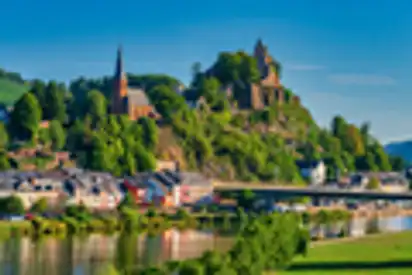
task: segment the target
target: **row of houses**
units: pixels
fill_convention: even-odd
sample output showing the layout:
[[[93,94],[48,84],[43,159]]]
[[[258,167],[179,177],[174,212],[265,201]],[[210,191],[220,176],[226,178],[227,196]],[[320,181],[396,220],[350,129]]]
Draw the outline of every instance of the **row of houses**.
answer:
[[[179,172],[167,169],[160,171],[138,174],[132,177],[117,178],[108,173],[87,171],[75,168],[44,172],[28,172],[8,171],[0,173],[0,196],[18,195],[27,209],[40,198],[46,198],[55,209],[68,204],[78,204],[82,203],[88,207],[96,209],[109,210],[115,208],[128,191],[139,205],[152,204],[162,206],[175,207],[186,204],[195,204],[211,198],[213,193],[213,184],[210,180],[197,173]]]
[[[344,176],[337,175],[337,180],[330,182],[327,181],[327,168],[325,164],[322,160],[312,161],[306,161],[300,160],[295,163],[300,170],[301,176],[309,180],[309,181],[312,186],[323,186],[355,190],[361,191],[368,188],[369,183],[373,179],[377,180],[378,184],[378,189],[383,192],[405,192],[409,190],[409,182],[404,172],[357,172]]]

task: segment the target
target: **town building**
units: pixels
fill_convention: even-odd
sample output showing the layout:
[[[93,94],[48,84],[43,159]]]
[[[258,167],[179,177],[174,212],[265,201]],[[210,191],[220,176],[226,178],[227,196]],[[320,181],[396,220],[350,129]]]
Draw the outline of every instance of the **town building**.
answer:
[[[197,173],[183,172],[165,169],[165,170],[153,172],[139,173],[135,176],[126,178],[123,183],[120,184],[120,188],[124,193],[129,192],[134,198],[136,203],[144,205],[154,205],[168,207],[178,207],[182,205],[191,204],[204,203],[211,202],[213,197],[213,182],[202,175]]]
[[[358,172],[351,175],[350,189],[355,190],[363,190],[368,188],[369,183],[373,178],[377,180],[379,184],[377,190],[384,192],[393,193],[400,192],[407,192],[409,189],[409,183],[407,179],[403,173],[393,172]]]
[[[84,204],[86,207],[99,210],[107,210],[114,209],[124,196],[118,186],[118,180],[108,173],[94,172],[84,172],[71,175],[64,183],[65,192],[67,193],[69,197],[67,201],[68,204]]]
[[[309,180],[310,184],[313,185],[319,185],[324,184],[326,180],[327,168],[325,164],[322,160],[315,160],[311,161],[303,160],[297,160],[296,163],[302,177],[305,179]]]
[[[150,117],[155,118],[158,116],[154,108],[151,104],[144,90],[140,88],[132,88],[128,86],[128,82],[127,75],[123,67],[123,61],[122,50],[120,46],[117,53],[117,58],[114,78],[113,79],[113,89],[111,103],[111,113],[121,115],[127,114],[131,120],[135,120],[141,117]]]

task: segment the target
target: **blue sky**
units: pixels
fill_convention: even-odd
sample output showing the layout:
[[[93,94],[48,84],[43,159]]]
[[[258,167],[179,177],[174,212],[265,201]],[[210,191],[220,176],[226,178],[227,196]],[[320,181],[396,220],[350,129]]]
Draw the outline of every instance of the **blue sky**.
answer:
[[[408,119],[412,114],[411,104],[412,100],[412,2],[408,0],[291,0],[287,1],[273,0],[180,1],[76,0],[67,1],[45,0],[40,1],[24,0],[14,0],[1,3],[0,30],[0,67],[20,72],[27,78],[35,77],[68,81],[80,75],[99,76],[113,73],[116,47],[119,43],[123,43],[126,70],[135,73],[168,73],[187,83],[190,79],[192,63],[200,61],[205,69],[211,64],[219,51],[243,49],[251,53],[257,37],[261,37],[268,46],[272,55],[284,65],[282,83],[296,92],[321,125],[328,125],[333,115],[342,113],[351,123],[371,122],[373,133],[383,142],[412,138],[412,126]]]

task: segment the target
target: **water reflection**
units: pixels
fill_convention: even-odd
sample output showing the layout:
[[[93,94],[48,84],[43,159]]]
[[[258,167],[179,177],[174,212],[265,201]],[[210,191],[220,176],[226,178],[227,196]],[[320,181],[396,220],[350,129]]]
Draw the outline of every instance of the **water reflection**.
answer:
[[[36,242],[29,238],[11,239],[0,243],[0,274],[9,275],[55,275],[73,275],[87,275],[98,274],[105,265],[111,263],[120,269],[133,268],[139,265],[147,266],[161,263],[167,260],[178,260],[200,256],[204,251],[213,249],[224,250],[230,248],[232,241],[230,237],[221,237],[213,232],[190,230],[185,231],[169,230],[158,236],[134,235],[115,235],[111,236],[93,235],[86,238],[77,237],[61,239],[55,238],[45,238]]]
[[[232,246],[232,238],[226,234],[203,230],[188,230],[184,231],[170,230],[154,237],[143,235],[115,235],[111,236],[97,235],[92,235],[88,237],[77,237],[61,239],[55,238],[45,238],[36,242],[28,238],[14,238],[0,243],[0,274],[9,275],[91,275],[98,274],[110,264],[120,269],[134,268],[139,265],[147,266],[160,263],[169,260],[178,260],[200,256],[206,250],[226,250]],[[322,233],[324,237],[330,238],[339,236],[343,232],[350,236],[360,236],[375,232],[399,231],[408,229],[412,229],[412,217],[394,217],[390,218],[381,218],[372,220],[364,219],[353,220],[348,223],[339,223],[331,225],[313,227],[312,234],[318,234]]]
[[[412,217],[407,217],[404,216],[400,217],[382,217],[373,219],[363,218],[357,218],[350,221],[346,223],[340,223],[324,225],[319,225],[311,227],[311,234],[313,237],[324,238],[335,238],[344,235],[344,236],[357,237],[364,236],[368,234],[383,232],[396,232],[406,230],[412,230]]]

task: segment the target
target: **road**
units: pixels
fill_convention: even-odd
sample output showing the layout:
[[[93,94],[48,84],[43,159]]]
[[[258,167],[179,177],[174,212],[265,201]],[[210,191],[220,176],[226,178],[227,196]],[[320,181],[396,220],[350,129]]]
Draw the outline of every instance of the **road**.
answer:
[[[289,187],[268,185],[256,184],[231,184],[229,183],[225,184],[219,183],[214,185],[214,193],[221,193],[228,192],[232,193],[237,192],[242,192],[245,190],[250,190],[259,196],[284,197],[295,197],[302,196],[307,197],[330,198],[342,198],[365,199],[401,200],[412,200],[412,192],[398,193],[393,193],[365,190],[359,191],[349,190],[316,188],[298,187]]]

